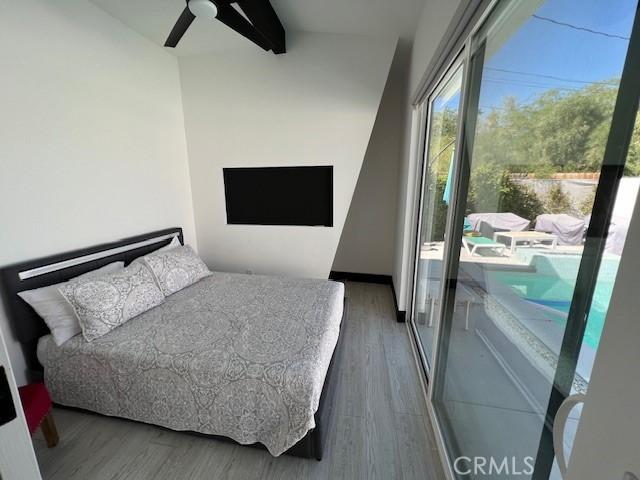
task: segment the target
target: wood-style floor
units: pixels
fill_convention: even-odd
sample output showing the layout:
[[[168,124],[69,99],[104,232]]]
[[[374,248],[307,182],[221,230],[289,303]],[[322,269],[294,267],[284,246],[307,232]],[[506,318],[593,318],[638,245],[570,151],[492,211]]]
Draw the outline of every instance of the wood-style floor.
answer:
[[[348,282],[347,289],[349,314],[344,332],[344,355],[340,373],[337,410],[328,438],[329,447],[322,461],[283,456],[275,459],[265,451],[212,440],[205,437],[171,431],[153,426],[66,409],[56,408],[54,414],[60,436],[59,446],[49,450],[40,434],[33,439],[43,478],[64,480],[115,479],[237,479],[241,480],[262,479],[406,479],[439,480],[445,478],[440,468],[432,431],[420,389],[418,373],[412,358],[405,326],[395,322],[392,295],[389,286]]]

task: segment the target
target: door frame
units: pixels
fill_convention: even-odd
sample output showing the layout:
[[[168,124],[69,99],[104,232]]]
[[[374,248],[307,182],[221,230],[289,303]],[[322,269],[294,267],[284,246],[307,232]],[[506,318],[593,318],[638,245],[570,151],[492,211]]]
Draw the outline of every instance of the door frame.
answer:
[[[424,353],[414,326],[414,304],[419,246],[420,224],[422,220],[422,204],[425,168],[426,160],[425,156],[428,127],[425,122],[429,114],[428,107],[431,99],[447,74],[451,74],[456,61],[460,61],[463,68],[463,75],[455,153],[451,195],[447,216],[445,231],[449,231],[453,222],[459,188],[460,163],[463,134],[461,126],[466,111],[465,106],[467,100],[469,63],[472,39],[501,0],[483,0],[475,8],[474,15],[463,20],[465,24],[462,28],[464,32],[461,36],[464,40],[458,45],[452,46],[447,53],[440,52],[440,56],[444,56],[451,60],[443,62],[444,66],[427,88],[422,88],[426,93],[418,98],[414,104],[413,119],[419,122],[417,135],[412,140],[418,160],[416,168],[417,187],[413,202],[413,212],[412,259],[413,263],[408,283],[409,305],[406,327],[411,340],[412,351],[417,368],[421,372],[420,379],[428,416],[433,429],[438,453],[445,476],[447,480],[456,480],[443,431],[432,401],[435,383],[430,376],[430,372],[437,372],[441,339],[441,325],[442,309],[440,308],[434,331],[433,364],[429,370],[425,360]],[[451,249],[445,246],[443,260],[443,277],[445,272],[445,266],[449,260]],[[444,303],[445,298],[442,294],[446,289],[446,282],[441,281],[441,307]]]
[[[422,369],[429,382],[431,372],[435,363],[439,325],[439,313],[435,315],[434,335],[432,343],[433,355],[431,367],[428,361],[415,323],[416,295],[420,251],[421,247],[420,240],[424,210],[423,202],[425,194],[426,181],[429,170],[428,160],[429,154],[429,142],[431,134],[431,123],[432,103],[461,67],[463,71],[462,86],[464,86],[466,70],[465,44],[448,64],[433,86],[421,101],[418,107],[420,118],[419,147],[418,156],[420,160],[417,167],[419,182],[416,204],[417,214],[415,218],[415,229],[413,239],[413,261],[410,302],[408,313],[408,322],[413,333],[419,355],[423,364]],[[458,133],[460,129],[464,98],[461,90],[460,106],[458,110],[458,117],[455,146],[457,146],[460,139]],[[456,192],[452,189],[449,210]],[[456,149],[452,162],[456,162],[457,153]],[[455,176],[451,183],[453,188]],[[444,250],[446,253],[446,240]],[[447,220],[449,215],[447,210]]]
[[[460,240],[456,241],[455,223],[464,213],[459,212],[459,193],[469,179],[468,172],[463,172],[463,156],[469,145],[465,133],[472,75],[472,41],[502,0],[492,0],[483,6],[477,19],[468,19],[469,24],[473,24],[466,35],[463,45],[445,56],[450,59],[423,96],[414,105],[414,114],[418,111],[419,130],[413,141],[418,161],[416,169],[418,187],[414,196],[413,234],[412,259],[413,263],[408,284],[410,292],[407,327],[410,335],[415,361],[423,374],[421,379],[429,416],[436,436],[436,442],[447,478],[455,480],[445,438],[440,424],[441,420],[436,413],[433,402],[436,387],[443,382],[433,378],[439,372],[440,352],[443,340],[443,322],[452,316],[455,303],[455,279],[451,275],[453,262],[456,272],[460,257],[453,252],[460,248]],[[459,65],[464,67],[459,114],[451,198],[447,214],[446,230],[449,234],[449,240],[445,241],[443,263],[441,300],[435,324],[432,366],[428,366],[415,325],[415,307],[419,253],[424,191],[427,169],[430,109],[433,98]],[[620,180],[612,171],[622,172],[620,162],[608,161],[614,156],[615,147],[612,133],[621,122],[614,115],[601,172],[609,171],[607,177],[613,180],[614,185],[597,185],[601,195],[599,216],[609,224],[613,208],[604,208],[607,202],[612,203]],[[590,258],[583,267],[584,253],[581,262],[581,271],[593,270],[594,265],[599,265],[606,237],[604,229],[590,226],[592,241],[588,254],[599,258]],[[639,1],[631,37],[640,43],[640,5]],[[597,276],[597,267],[596,275],[586,280],[584,285],[590,292],[581,294],[589,297],[589,307]],[[630,54],[636,50],[630,42],[622,78],[628,80],[630,76],[627,72]],[[627,100],[634,95],[622,91],[621,79],[616,107],[622,98]],[[624,149],[618,148],[618,155],[622,149],[622,168],[626,161],[629,144],[628,140]],[[566,328],[563,343],[569,341]],[[635,65],[636,70],[640,71],[640,65]],[[480,64],[480,75],[484,70]],[[539,473],[534,473],[536,479]]]

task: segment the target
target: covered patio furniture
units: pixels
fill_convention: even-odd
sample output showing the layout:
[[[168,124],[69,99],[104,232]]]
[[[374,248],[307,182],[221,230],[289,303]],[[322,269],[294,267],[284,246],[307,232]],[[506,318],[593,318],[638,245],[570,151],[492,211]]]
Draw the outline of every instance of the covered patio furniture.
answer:
[[[558,244],[563,245],[581,245],[583,241],[584,230],[585,226],[585,221],[566,214],[542,214],[537,217],[534,227],[535,231],[553,234],[557,237]]]
[[[610,226],[609,226],[607,238],[605,246],[605,252],[617,255],[621,255],[627,234],[630,221],[628,218],[614,215],[611,220]],[[591,219],[591,215],[585,216],[585,234]]]
[[[531,221],[512,213],[507,212],[503,213],[474,213],[467,216],[473,230],[478,231],[485,237],[492,238],[496,232],[507,231],[524,231],[528,229],[530,225]]]
[[[503,253],[506,248],[504,244],[503,244],[482,236],[463,236],[462,243],[467,252],[472,256],[474,255],[481,249],[498,251],[499,254]]]
[[[617,255],[621,255],[627,235],[629,225],[629,221],[623,218],[619,218],[614,217],[610,226],[605,247],[605,251]]]

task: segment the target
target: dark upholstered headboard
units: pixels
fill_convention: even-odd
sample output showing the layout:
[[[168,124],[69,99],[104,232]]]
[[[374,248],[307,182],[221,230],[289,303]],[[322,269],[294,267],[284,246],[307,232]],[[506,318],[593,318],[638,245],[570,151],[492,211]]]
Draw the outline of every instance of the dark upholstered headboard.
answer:
[[[0,269],[0,291],[13,335],[21,343],[29,368],[33,371],[41,370],[36,355],[37,339],[49,333],[47,326],[31,307],[18,296],[18,292],[56,284],[116,261],[124,261],[126,266],[135,259],[170,243],[173,237],[178,237],[181,243],[184,244],[182,228],[175,227],[152,232],[112,242],[15,264]]]

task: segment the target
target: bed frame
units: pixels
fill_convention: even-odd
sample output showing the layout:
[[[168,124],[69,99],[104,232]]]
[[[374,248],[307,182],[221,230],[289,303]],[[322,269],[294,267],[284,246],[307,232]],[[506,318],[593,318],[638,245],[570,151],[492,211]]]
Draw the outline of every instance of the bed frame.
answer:
[[[39,288],[65,281],[82,274],[116,261],[124,261],[126,266],[135,259],[168,244],[175,236],[184,245],[182,228],[176,227],[156,231],[108,243],[11,265],[0,269],[0,291],[13,335],[20,344],[26,359],[30,380],[40,380],[43,375],[43,368],[37,360],[37,342],[40,337],[49,333],[47,326],[34,310],[16,294],[21,291]],[[330,425],[338,380],[337,365],[340,361],[342,348],[342,324],[341,332],[329,366],[315,419],[316,427],[308,432],[307,435],[285,453],[291,455],[321,460],[323,453],[326,437]],[[235,442],[227,437],[208,435],[217,439]],[[346,318],[346,304],[341,324]],[[254,444],[259,448],[265,448],[260,444]]]

